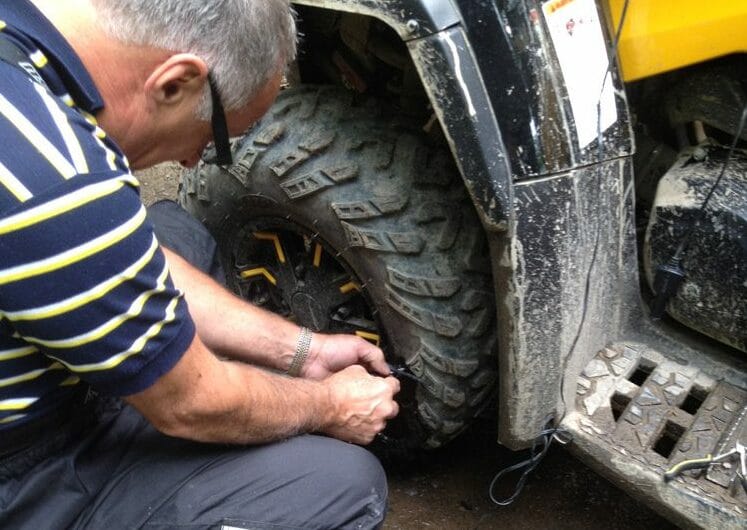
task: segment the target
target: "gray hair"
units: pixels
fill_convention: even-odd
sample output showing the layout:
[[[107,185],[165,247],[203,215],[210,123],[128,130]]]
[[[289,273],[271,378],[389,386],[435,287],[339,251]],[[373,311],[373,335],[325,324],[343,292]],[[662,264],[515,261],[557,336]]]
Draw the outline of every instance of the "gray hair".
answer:
[[[288,0],[92,0],[101,26],[110,36],[126,43],[164,49],[176,52],[193,53],[201,57],[209,67],[226,110],[235,110],[244,107],[278,71],[283,61],[287,64],[296,58],[296,27],[294,14]],[[199,119],[208,119],[213,108],[207,86],[198,113]]]

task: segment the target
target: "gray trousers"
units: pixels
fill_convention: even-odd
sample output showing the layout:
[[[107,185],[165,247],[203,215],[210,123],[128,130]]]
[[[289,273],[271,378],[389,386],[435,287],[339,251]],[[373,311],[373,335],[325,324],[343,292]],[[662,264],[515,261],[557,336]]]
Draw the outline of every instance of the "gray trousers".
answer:
[[[382,524],[386,509],[387,485],[385,475],[377,459],[363,448],[320,436],[306,435],[267,445],[244,447],[203,444],[167,437],[158,432],[135,410],[116,399],[103,399],[94,397],[63,427],[42,435],[26,448],[0,459],[0,529],[91,529],[112,530],[136,528],[155,529],[190,528],[222,529],[268,529],[375,528]]]
[[[383,522],[387,480],[376,458],[362,448],[320,436],[306,435],[273,444],[244,448],[201,444],[167,437],[155,431],[139,413],[117,400],[101,400],[90,417],[49,436],[21,452],[0,460],[0,526],[4,529],[93,529],[97,530],[199,528],[221,529],[372,528]]]

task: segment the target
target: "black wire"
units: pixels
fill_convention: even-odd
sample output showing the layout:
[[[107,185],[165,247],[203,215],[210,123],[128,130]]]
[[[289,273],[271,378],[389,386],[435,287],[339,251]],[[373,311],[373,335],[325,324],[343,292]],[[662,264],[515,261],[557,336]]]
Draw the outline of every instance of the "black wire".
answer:
[[[530,473],[539,465],[546,455],[554,440],[558,440],[563,444],[570,442],[570,435],[564,430],[554,427],[546,427],[533,442],[529,458],[517,463],[502,470],[495,476],[491,482],[489,489],[489,495],[492,502],[500,506],[507,506],[513,503],[520,495],[524,487]],[[499,480],[506,474],[522,469],[524,469],[516,484],[515,489],[512,495],[504,499],[499,499],[495,496],[494,489]],[[551,417],[545,425],[552,425],[553,419]],[[562,436],[567,436],[564,441]]]
[[[564,395],[565,381],[565,373],[569,362],[577,346],[588,315],[588,311],[592,273],[597,260],[600,240],[600,231],[597,225],[594,246],[590,263],[587,272],[581,320],[569,352],[564,360],[561,373],[561,382],[560,389],[563,408],[562,414],[556,422],[553,416],[545,423],[545,427],[533,442],[529,458],[501,470],[492,480],[489,489],[489,494],[491,501],[500,506],[507,506],[513,503],[520,495],[529,476],[544,458],[552,444],[553,440],[559,440],[561,435],[566,437],[562,444],[571,442],[570,433],[558,427],[562,422],[567,412],[567,406]],[[613,43],[608,55],[608,66],[603,79],[599,98],[597,104],[597,124],[598,164],[602,162],[604,140],[601,128],[601,117],[602,101],[607,81],[612,72],[612,66],[616,60],[620,39],[627,15],[630,0],[625,0]],[[493,492],[497,483],[505,474],[525,468],[517,483],[513,494],[505,499],[497,499]],[[598,182],[597,189],[601,189],[602,172],[600,166],[596,174]],[[538,445],[542,445],[541,451],[537,451]],[[556,427],[547,427],[554,424]]]
[[[397,366],[391,363],[387,363],[390,371],[390,375],[399,378],[406,378],[411,380],[420,384],[424,384],[425,382],[423,379],[413,374],[409,370],[406,366]]]
[[[688,230],[676,251],[673,259],[681,261],[697,229],[705,216],[705,212],[712,197],[724,177],[744,130],[747,119],[747,104],[743,109],[739,124],[735,135],[719,175],[716,181],[709,191],[700,208],[696,218],[694,230]]]
[[[588,309],[591,286],[591,276],[597,261],[600,239],[600,233],[599,226],[597,226],[595,241],[589,266],[587,270],[581,320],[568,354],[564,360],[561,376],[561,400],[563,404],[563,410],[558,423],[562,422],[567,412],[567,406],[564,395],[565,377],[567,366],[576,349],[588,315]],[[598,164],[602,162],[604,140],[601,128],[601,112],[604,89],[616,58],[622,33],[626,19],[630,0],[625,0],[618,25],[616,29],[616,35],[608,56],[608,67],[602,82],[602,86],[597,106],[597,130],[598,152]],[[598,188],[600,190],[602,177],[601,166],[596,172]]]

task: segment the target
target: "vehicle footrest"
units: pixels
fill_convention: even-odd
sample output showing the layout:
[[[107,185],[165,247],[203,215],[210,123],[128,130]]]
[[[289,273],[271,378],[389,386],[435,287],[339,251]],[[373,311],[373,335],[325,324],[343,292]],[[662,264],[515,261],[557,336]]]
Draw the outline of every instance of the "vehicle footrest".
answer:
[[[591,456],[590,464],[634,495],[670,511],[671,516],[687,524],[701,524],[705,513],[720,525],[743,524],[747,514],[747,496],[737,475],[739,460],[735,458],[723,465],[714,465],[702,470],[686,471],[670,482],[663,481],[664,473],[679,462],[727,452],[735,448],[737,442],[747,445],[747,389],[713,378],[696,367],[671,360],[650,348],[633,344],[623,344],[603,349],[586,367],[578,380],[574,412],[566,417],[562,425],[576,434],[578,456]]]

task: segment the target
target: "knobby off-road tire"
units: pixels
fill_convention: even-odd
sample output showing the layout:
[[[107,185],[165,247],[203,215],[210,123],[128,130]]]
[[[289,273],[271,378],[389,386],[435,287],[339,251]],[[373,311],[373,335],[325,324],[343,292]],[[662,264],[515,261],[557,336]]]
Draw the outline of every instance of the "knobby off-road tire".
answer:
[[[289,257],[324,246],[326,262],[338,261],[364,299],[390,363],[406,364],[422,383],[403,382],[400,416],[384,438],[398,450],[440,446],[463,430],[491,395],[496,378],[494,305],[487,247],[481,227],[448,152],[429,146],[422,135],[393,124],[374,101],[356,104],[352,95],[342,89],[304,87],[283,92],[266,118],[234,145],[235,165],[226,169],[204,163],[183,175],[180,191],[181,204],[203,221],[217,239],[226,265],[229,286],[261,305],[273,297],[257,287],[247,290],[243,283],[247,277],[284,291],[279,302],[305,326],[341,330],[323,315],[299,309],[299,296],[312,305],[327,296],[319,289],[308,296],[286,292],[304,289],[299,275],[308,274]],[[304,244],[285,242],[289,226],[303,236]],[[279,235],[280,247],[273,249],[272,234]],[[268,253],[246,251],[262,244]],[[323,266],[318,253],[311,268]],[[286,244],[297,250],[281,249]]]

